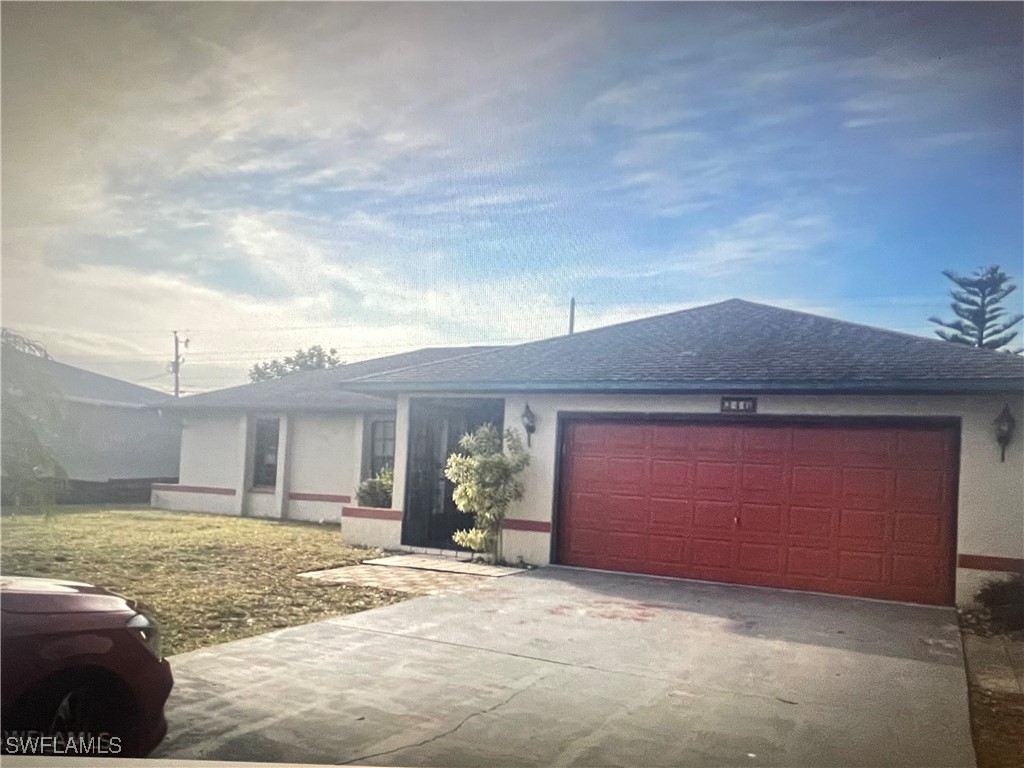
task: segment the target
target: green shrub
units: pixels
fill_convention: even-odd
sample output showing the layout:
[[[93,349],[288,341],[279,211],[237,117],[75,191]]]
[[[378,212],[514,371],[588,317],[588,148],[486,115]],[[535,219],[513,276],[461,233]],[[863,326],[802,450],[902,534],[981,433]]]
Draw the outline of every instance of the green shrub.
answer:
[[[474,528],[455,532],[453,539],[458,545],[499,558],[500,530],[506,512],[511,503],[522,498],[524,489],[519,476],[529,463],[529,455],[523,448],[521,439],[515,431],[508,429],[503,437],[508,450],[503,450],[502,436],[492,424],[485,424],[474,432],[462,436],[459,445],[467,454],[453,454],[448,459],[445,470],[446,477],[456,485],[452,497],[459,511],[471,513],[475,516]]]
[[[392,503],[392,497],[394,476],[392,468],[384,468],[374,477],[364,479],[357,490],[357,500],[359,505],[365,507],[390,508]]]
[[[987,582],[979,591],[976,598],[987,610],[992,626],[996,632],[1010,632],[1024,629],[1024,574],[1017,573],[1005,579],[994,579]]]
[[[1019,606],[1024,610],[1024,574],[1015,574],[1006,579],[994,579],[987,582],[979,591],[976,598],[979,603],[988,608],[1007,605]]]

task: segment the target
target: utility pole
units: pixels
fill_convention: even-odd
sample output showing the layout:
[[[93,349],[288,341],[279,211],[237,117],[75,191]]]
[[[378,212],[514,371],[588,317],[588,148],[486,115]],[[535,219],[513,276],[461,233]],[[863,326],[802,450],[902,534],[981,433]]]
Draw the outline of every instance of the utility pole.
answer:
[[[568,332],[570,336],[574,333],[575,317],[576,302],[575,297],[572,297],[570,302],[569,319],[569,327]]]
[[[169,365],[169,369],[174,375],[174,397],[180,397],[180,368],[184,361],[184,357],[180,352],[180,345],[187,349],[189,345],[189,339],[187,338],[181,343],[179,339],[179,331],[172,331],[174,339],[174,358]]]

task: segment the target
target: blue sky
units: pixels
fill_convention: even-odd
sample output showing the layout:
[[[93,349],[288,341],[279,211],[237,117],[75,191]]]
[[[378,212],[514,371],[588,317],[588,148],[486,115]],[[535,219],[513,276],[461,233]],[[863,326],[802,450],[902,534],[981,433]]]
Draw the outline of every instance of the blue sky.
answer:
[[[1022,5],[1006,3],[586,4],[48,4],[5,4],[3,31],[3,322],[42,340],[64,361],[166,389],[171,329],[185,329],[192,343],[182,377],[187,392],[241,383],[250,364],[315,342],[336,347],[348,361],[430,344],[519,342],[564,332],[570,296],[579,300],[578,327],[585,328],[738,296],[929,336],[931,314],[949,315],[943,269],[965,272],[996,262],[1020,282],[1024,249],[1022,166]]]

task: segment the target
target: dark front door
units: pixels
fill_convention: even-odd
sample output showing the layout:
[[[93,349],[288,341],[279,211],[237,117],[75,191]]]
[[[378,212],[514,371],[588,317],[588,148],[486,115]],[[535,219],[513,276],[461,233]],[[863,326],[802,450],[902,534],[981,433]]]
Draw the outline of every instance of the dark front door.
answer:
[[[473,527],[473,515],[459,512],[452,498],[454,486],[445,476],[444,471],[448,456],[459,451],[459,439],[465,434],[488,422],[502,429],[504,403],[500,400],[447,400],[413,399],[410,404],[409,461],[405,520],[403,524],[402,541],[405,545],[458,549],[451,537],[458,530]]]

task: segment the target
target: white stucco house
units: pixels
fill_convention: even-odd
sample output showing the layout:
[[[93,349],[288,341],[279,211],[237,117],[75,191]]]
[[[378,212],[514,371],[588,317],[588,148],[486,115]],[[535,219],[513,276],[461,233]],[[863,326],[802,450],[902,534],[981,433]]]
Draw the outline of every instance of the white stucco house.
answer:
[[[967,602],[983,579],[1024,569],[1024,453],[1020,434],[1005,440],[1007,428],[1024,413],[1024,358],[977,349],[739,300],[729,301],[517,346],[463,350],[422,350],[423,359],[369,361],[368,368],[308,378],[308,394],[224,413],[196,410],[185,418],[180,483],[223,487],[225,497],[155,486],[153,505],[237,514],[316,518],[304,496],[327,495],[342,507],[342,534],[352,542],[391,548],[452,548],[451,533],[470,522],[455,510],[441,467],[462,433],[484,422],[530,431],[531,464],[525,474],[526,494],[506,519],[502,551],[507,560],[586,567],[932,604]],[[393,417],[395,486],[392,509],[362,509],[343,502],[366,469],[367,424]],[[277,486],[272,494],[255,488],[251,471],[254,446],[273,444],[273,433],[261,432],[264,417],[276,420]],[[244,387],[201,397],[243,401]],[[324,408],[321,398],[334,398],[336,408]]]

